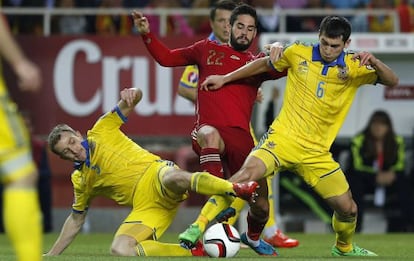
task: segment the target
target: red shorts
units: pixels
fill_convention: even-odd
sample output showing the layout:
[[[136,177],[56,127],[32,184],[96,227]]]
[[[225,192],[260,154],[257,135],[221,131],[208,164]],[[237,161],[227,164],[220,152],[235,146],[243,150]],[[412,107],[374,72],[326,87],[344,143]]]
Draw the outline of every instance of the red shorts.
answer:
[[[224,152],[221,155],[222,164],[225,171],[225,177],[228,178],[238,171],[241,167],[247,157],[254,146],[254,141],[252,137],[250,132],[240,128],[234,127],[220,127],[212,126],[217,129],[220,135],[224,142],[225,146]],[[192,146],[196,154],[200,156],[201,148],[197,142],[196,137],[197,132],[200,127],[196,127],[192,133]]]

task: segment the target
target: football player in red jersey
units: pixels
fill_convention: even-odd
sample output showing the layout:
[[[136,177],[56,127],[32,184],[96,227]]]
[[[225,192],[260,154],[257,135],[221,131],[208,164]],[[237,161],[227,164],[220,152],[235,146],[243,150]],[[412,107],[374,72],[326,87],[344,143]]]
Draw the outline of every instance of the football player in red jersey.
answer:
[[[210,24],[212,32],[209,36],[210,40],[226,44],[230,41],[230,19],[232,11],[237,7],[236,1],[232,0],[221,0],[216,2],[210,10]],[[268,177],[269,218],[262,233],[264,240],[275,247],[291,248],[299,245],[299,241],[286,235],[279,229],[274,208],[275,204],[273,197],[273,188],[271,184],[272,177]],[[199,73],[197,65],[187,65],[178,84],[178,94],[181,96],[194,103],[196,103]],[[210,144],[204,143],[205,147],[201,146],[201,150],[199,149],[200,145],[196,142],[197,138],[195,134],[193,137],[196,145],[195,149],[198,154],[201,169],[212,172],[211,168],[216,170],[217,161],[227,161],[222,158],[218,149],[218,145],[212,148]],[[235,209],[235,216],[229,219],[227,223],[234,225],[245,206],[245,201],[236,198],[231,207]],[[255,101],[260,103],[263,99],[263,94],[260,90]],[[253,129],[251,126],[251,133],[254,139],[256,146],[257,140]],[[219,131],[212,134],[217,136],[217,140],[221,139]],[[211,148],[206,150],[203,148]]]
[[[227,169],[229,173],[234,173],[239,170],[248,154],[254,146],[254,142],[250,132],[249,124],[258,89],[263,81],[284,77],[286,72],[269,71],[251,78],[237,81],[218,91],[211,92],[198,89],[196,104],[196,118],[195,127],[192,133],[194,150],[199,154],[201,159],[208,161],[210,173],[222,177],[229,178],[229,176],[224,176],[223,169]],[[148,20],[141,13],[136,11],[132,13],[135,25],[142,37],[146,47],[154,58],[160,65],[171,67],[196,64],[199,69],[199,82],[203,82],[209,75],[228,73],[264,55],[263,53],[255,55],[248,51],[257,33],[257,15],[255,10],[247,5],[240,5],[233,11],[230,19],[231,33],[229,44],[221,44],[207,39],[199,41],[190,46],[171,50],[166,46],[150,32]],[[271,255],[276,255],[276,251],[259,237],[268,218],[268,201],[265,202],[251,202],[251,209],[248,215],[248,236],[251,240],[249,244],[258,254]],[[216,197],[205,205],[195,223],[190,226],[191,234],[196,234],[189,239],[185,231],[180,238],[183,244],[190,247],[197,242],[209,221],[213,220],[218,214],[214,202],[228,200],[223,197]],[[264,195],[268,193],[266,179],[259,181],[260,185],[258,192]],[[222,165],[221,158],[223,158],[225,166]]]

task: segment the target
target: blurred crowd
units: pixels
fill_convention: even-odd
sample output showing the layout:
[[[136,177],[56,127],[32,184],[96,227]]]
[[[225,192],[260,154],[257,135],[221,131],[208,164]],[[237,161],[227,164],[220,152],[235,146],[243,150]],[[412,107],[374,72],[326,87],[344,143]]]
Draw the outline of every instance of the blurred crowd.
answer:
[[[286,16],[286,32],[315,32],[323,16],[337,9],[380,10],[391,10],[386,14],[375,14],[368,12],[355,12],[356,15],[348,17],[352,24],[354,32],[375,32],[384,33],[397,31],[402,32],[414,32],[414,0],[408,0],[276,0],[234,0],[238,2],[244,2],[261,9],[269,10],[273,14],[260,15],[259,32],[279,32],[280,21],[279,11],[285,9],[327,9],[319,16],[314,15],[304,16]],[[35,7],[58,8],[101,8],[112,9],[117,8],[136,9],[149,10],[159,8],[209,8],[217,1],[211,0],[2,0],[2,7]],[[112,35],[126,35],[135,33],[133,27],[131,19],[127,13],[119,15],[56,15],[52,17],[51,28],[52,34],[70,35],[89,34]],[[186,16],[178,14],[172,14],[167,17],[166,35],[173,35],[190,36],[196,34],[210,34],[210,29],[208,16]],[[43,17],[39,15],[6,15],[14,34],[32,34],[43,35]],[[153,32],[160,32],[160,16],[152,14],[148,14]],[[399,16],[394,17],[391,12],[395,10]]]

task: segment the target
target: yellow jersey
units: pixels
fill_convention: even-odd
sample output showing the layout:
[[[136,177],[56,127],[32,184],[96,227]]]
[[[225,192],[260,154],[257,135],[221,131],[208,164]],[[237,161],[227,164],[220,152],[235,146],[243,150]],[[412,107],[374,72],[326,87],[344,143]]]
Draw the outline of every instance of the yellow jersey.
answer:
[[[182,75],[180,80],[179,85],[186,88],[193,88],[197,89],[198,87],[198,83],[199,73],[197,65],[189,65],[187,66],[186,66],[184,71]]]
[[[155,161],[160,160],[160,157],[149,152],[141,147],[129,138],[120,130],[120,126],[127,120],[122,114],[118,107],[113,110],[103,115],[87,133],[87,138],[81,143],[87,150],[87,160],[83,163],[78,165],[71,178],[74,188],[74,202],[72,206],[73,210],[79,212],[85,211],[88,207],[90,201],[97,196],[103,196],[112,199],[121,205],[132,206],[134,192],[138,183],[146,171]]]
[[[377,80],[376,70],[369,66],[359,66],[360,60],[352,60],[353,53],[344,52],[334,61],[328,64],[321,57],[318,44],[312,46],[297,42],[284,49],[283,58],[271,65],[278,71],[288,70],[286,86],[282,108],[277,118],[272,122],[271,129],[277,133],[280,133],[299,143],[305,148],[325,151],[329,149],[338,133],[352,104],[355,95],[359,87],[365,84],[375,84]]]

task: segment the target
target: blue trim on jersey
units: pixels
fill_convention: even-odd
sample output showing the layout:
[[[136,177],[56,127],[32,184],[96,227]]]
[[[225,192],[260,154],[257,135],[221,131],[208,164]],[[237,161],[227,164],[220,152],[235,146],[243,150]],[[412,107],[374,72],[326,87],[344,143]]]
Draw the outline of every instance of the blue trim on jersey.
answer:
[[[180,86],[188,89],[197,89],[195,88],[191,85],[185,84],[184,82],[180,82]]]
[[[126,123],[127,121],[127,117],[123,115],[118,105],[112,110],[112,112],[116,112],[123,122]]]
[[[88,211],[88,206],[86,209],[82,211],[76,210],[72,208],[72,212],[79,214],[81,214]]]
[[[325,62],[321,56],[319,49],[320,45],[319,43],[313,46],[312,55],[312,61],[320,61],[324,66],[322,70],[322,75],[326,75],[328,71],[329,67],[340,66],[340,67],[344,67],[346,66],[345,61],[345,52],[342,51],[340,55],[339,55],[337,59],[330,63]]]
[[[218,43],[218,40],[214,34],[213,32],[211,33],[210,34],[208,37],[209,40],[213,41],[217,41]]]
[[[85,162],[74,162],[74,168],[78,170],[80,170],[83,164],[85,163],[87,167],[90,167],[90,154],[89,145],[87,139],[86,139],[82,141],[81,144],[85,149],[86,153],[86,158]]]

